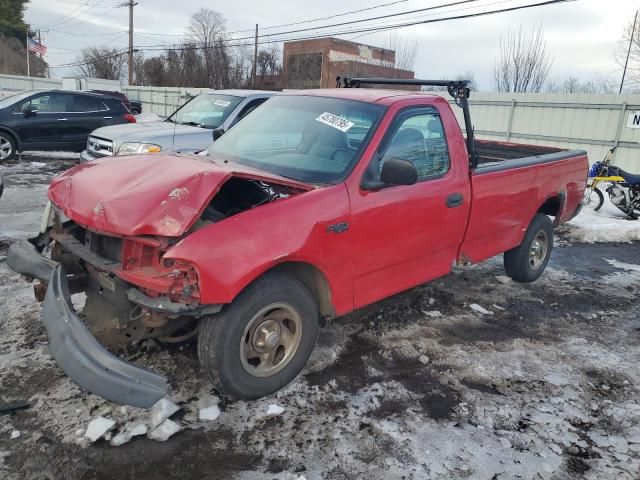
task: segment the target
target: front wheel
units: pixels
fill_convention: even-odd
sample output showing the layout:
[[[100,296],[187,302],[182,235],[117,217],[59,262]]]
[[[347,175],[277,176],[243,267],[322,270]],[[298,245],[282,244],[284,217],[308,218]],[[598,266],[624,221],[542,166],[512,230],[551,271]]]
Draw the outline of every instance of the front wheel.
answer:
[[[10,161],[15,157],[16,153],[16,146],[15,142],[12,137],[8,134],[0,131],[0,163],[4,161]]]
[[[304,284],[295,278],[279,273],[268,273],[253,283],[219,314],[202,320],[198,338],[198,355],[201,366],[215,386],[222,391],[234,397],[244,399],[255,399],[274,392],[291,382],[303,368],[314,347],[319,326],[319,312],[314,298]]]
[[[601,190],[596,187],[589,187],[585,192],[583,203],[585,207],[598,211],[602,207],[604,203],[604,196]]]
[[[553,225],[548,216],[541,214],[536,214],[533,219],[526,232],[522,243],[517,247],[504,253],[504,265],[506,274],[514,280],[519,282],[528,283],[537,280],[544,270],[549,260],[553,245]]]

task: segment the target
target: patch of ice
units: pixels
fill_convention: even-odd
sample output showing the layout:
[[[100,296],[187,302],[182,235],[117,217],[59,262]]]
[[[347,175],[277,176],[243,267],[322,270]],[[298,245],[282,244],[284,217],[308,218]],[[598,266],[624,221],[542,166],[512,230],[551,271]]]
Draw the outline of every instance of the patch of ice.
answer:
[[[275,404],[270,404],[267,409],[266,413],[270,416],[278,416],[285,412],[285,408]]]
[[[151,408],[150,411],[150,425],[152,430],[156,428],[172,415],[180,409],[179,407],[165,397],[156,402]]]
[[[469,308],[483,315],[492,315],[495,313],[493,312],[488,310],[478,304],[474,303],[473,303],[469,305]]]
[[[17,430],[13,430],[10,435],[11,440],[12,439],[16,439],[20,437],[21,433],[21,432]]]
[[[430,311],[424,311],[423,309],[422,313],[426,316],[433,318],[438,318],[443,316],[443,315],[440,311],[436,310]]]
[[[176,433],[182,430],[181,426],[171,420],[167,419],[160,425],[156,428],[150,431],[147,435],[148,438],[159,441],[165,441],[167,440]]]
[[[134,422],[127,425],[124,430],[115,435],[110,441],[110,445],[115,446],[119,446],[126,443],[130,441],[133,437],[146,434],[148,430],[147,426],[143,423],[139,422]]]
[[[37,168],[46,167],[47,165],[47,164],[42,162],[30,162],[30,165],[33,167],[39,167]]]
[[[105,435],[108,431],[112,429],[116,422],[114,420],[110,419],[100,416],[98,416],[90,421],[85,433],[84,436],[92,442],[96,441]]]
[[[498,275],[495,277],[498,282],[503,284],[507,284],[512,282],[512,279],[509,277],[505,275]]]
[[[211,421],[215,420],[219,417],[221,412],[219,407],[217,404],[204,408],[200,409],[199,414],[199,420],[206,420]]]

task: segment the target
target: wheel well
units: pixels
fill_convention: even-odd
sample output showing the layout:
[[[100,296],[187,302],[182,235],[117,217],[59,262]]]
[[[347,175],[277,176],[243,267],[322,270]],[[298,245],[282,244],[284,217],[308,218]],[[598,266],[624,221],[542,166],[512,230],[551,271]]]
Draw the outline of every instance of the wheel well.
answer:
[[[335,316],[335,311],[332,303],[331,292],[328,282],[324,274],[316,267],[310,264],[302,262],[282,262],[264,273],[275,271],[280,272],[293,276],[302,282],[309,290],[314,297],[318,305],[319,310],[322,317],[331,317]]]
[[[558,194],[558,195],[548,198],[542,205],[538,210],[537,213],[541,213],[547,215],[552,216],[557,218],[561,211],[564,201],[564,197],[562,194]]]

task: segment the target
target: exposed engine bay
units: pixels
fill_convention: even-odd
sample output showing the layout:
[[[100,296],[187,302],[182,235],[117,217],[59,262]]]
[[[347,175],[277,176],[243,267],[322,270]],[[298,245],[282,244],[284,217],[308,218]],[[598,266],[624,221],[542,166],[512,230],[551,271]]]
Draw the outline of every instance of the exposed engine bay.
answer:
[[[286,198],[299,191],[287,186],[268,183],[252,179],[237,177],[232,177],[223,185],[205,209],[198,222],[194,225],[193,230],[199,229],[208,224],[215,223],[242,212],[279,199]]]

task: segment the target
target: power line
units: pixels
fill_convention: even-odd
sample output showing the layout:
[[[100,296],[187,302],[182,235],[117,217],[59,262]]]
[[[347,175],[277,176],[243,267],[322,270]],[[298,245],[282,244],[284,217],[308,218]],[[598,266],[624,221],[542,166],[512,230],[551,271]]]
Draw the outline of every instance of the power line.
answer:
[[[359,29],[336,32],[332,32],[318,36],[309,36],[293,38],[258,41],[259,45],[278,43],[285,41],[307,40],[339,35],[379,31],[383,31],[401,28],[410,26],[479,17],[551,5],[572,2],[577,0],[548,0],[535,3],[516,6],[493,10],[446,17],[408,22],[388,26],[366,27]],[[174,47],[158,46],[151,46],[151,48],[146,47],[136,49],[136,51],[174,51],[197,50],[205,48],[201,46],[178,46]],[[50,68],[59,68],[77,66],[86,64],[91,62],[76,62],[60,65],[50,66]],[[101,57],[105,59],[120,55],[127,53],[127,49],[125,51]],[[227,47],[246,46],[246,43],[232,44],[233,43],[224,45]]]

